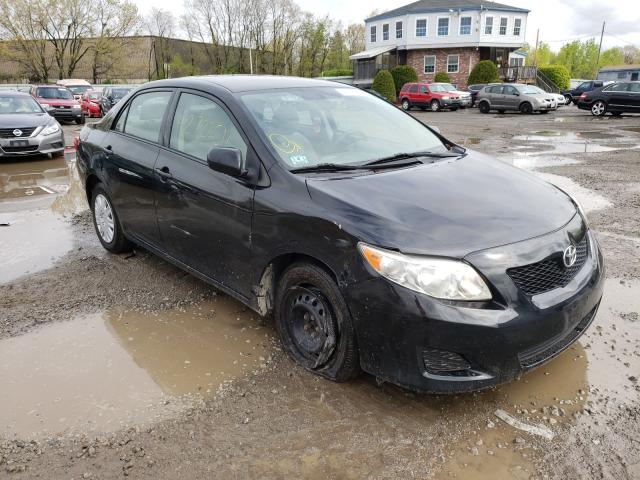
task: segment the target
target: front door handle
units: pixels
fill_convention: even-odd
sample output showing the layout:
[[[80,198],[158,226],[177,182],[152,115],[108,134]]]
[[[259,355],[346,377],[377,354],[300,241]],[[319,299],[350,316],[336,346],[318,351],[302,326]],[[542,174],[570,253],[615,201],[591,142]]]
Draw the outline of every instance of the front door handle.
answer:
[[[168,167],[165,166],[160,169],[156,169],[156,173],[162,178],[166,180],[172,179],[173,177]]]

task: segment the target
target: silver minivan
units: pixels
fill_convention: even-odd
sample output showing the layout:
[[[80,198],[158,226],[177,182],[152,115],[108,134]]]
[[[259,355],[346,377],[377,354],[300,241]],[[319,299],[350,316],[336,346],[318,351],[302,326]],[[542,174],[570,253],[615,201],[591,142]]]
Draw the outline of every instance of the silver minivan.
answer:
[[[557,109],[557,103],[553,95],[548,93],[536,86],[520,84],[501,84],[487,86],[479,92],[476,97],[476,102],[481,113],[488,113],[492,110],[497,110],[500,114],[508,110],[513,111],[519,111],[526,114],[530,114],[534,112],[546,113]]]

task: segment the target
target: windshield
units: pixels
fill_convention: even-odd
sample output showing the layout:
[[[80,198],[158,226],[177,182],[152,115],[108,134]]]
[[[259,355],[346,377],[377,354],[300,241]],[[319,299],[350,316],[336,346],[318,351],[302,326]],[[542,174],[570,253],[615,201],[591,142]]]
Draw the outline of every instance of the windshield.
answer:
[[[92,88],[90,87],[92,86],[70,86],[66,87],[74,94],[77,95],[81,95],[85,93]]]
[[[447,91],[456,91],[456,87],[451,84],[442,84],[442,87]]]
[[[436,85],[437,84],[433,84],[429,86],[429,87],[432,92],[443,92],[450,91],[444,87],[446,86],[440,84]]]
[[[43,111],[39,104],[30,96],[0,96],[0,114],[10,114],[33,113],[43,113]]]
[[[121,99],[128,94],[131,90],[132,89],[113,89],[112,92],[112,97],[114,100],[117,99]]]
[[[65,99],[72,100],[73,96],[71,92],[65,87],[40,87],[37,92],[38,97],[48,99]]]
[[[448,151],[439,139],[423,125],[391,104],[359,89],[346,87],[315,87],[287,90],[276,90],[249,92],[241,95],[241,100],[250,112],[273,150],[288,168],[304,168],[326,163],[345,165],[353,165],[399,154],[426,151],[444,153]]]

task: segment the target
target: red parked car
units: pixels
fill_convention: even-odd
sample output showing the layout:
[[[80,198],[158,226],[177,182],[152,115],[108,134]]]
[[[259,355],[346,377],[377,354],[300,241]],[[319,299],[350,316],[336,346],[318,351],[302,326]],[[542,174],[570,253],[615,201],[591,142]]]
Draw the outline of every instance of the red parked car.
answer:
[[[83,114],[90,118],[95,117],[102,117],[101,100],[103,94],[99,91],[95,91],[91,90],[86,92],[82,95],[81,102],[82,110]]]
[[[66,87],[58,85],[33,85],[31,89],[30,93],[48,113],[59,121],[65,120],[70,121],[74,121],[78,124],[83,124],[85,121],[80,102],[74,99],[72,92]]]
[[[436,112],[444,108],[452,110],[457,110],[461,105],[461,101],[459,95],[447,90],[442,84],[416,83],[407,83],[402,87],[399,97],[403,110],[409,110],[415,106],[425,110],[428,108],[432,111]]]

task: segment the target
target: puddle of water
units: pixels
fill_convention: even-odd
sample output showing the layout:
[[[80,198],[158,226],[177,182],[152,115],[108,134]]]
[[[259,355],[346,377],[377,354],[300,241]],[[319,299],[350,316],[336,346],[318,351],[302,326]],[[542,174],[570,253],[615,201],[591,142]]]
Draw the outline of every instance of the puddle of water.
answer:
[[[193,307],[156,314],[135,312],[112,311],[45,326],[33,332],[0,341],[0,385],[4,386],[0,400],[0,433],[7,437],[30,438],[61,432],[110,432],[134,424],[141,425],[174,415],[188,404],[187,398],[176,396],[188,393],[212,394],[223,382],[259,366],[268,355],[269,329],[258,325],[251,314],[244,311],[238,303],[226,297],[220,297],[215,300]]]
[[[625,148],[639,148],[638,144],[624,144],[619,142],[619,139],[625,139],[624,135],[601,131],[591,131],[565,132],[550,130],[536,131],[531,134],[518,135],[512,136],[513,140],[521,142],[528,142],[530,145],[523,146],[519,146],[517,153],[521,155],[539,155],[552,151],[558,154],[585,153],[595,153],[606,152]]]
[[[74,161],[68,163],[63,157],[54,159],[0,162],[0,223],[10,224],[0,228],[0,283],[11,281],[26,274],[49,268],[73,247],[73,235],[70,227],[62,217],[82,211],[88,207]]]
[[[570,158],[558,156],[523,156],[511,159],[512,164],[518,167],[529,170],[553,166],[557,166],[576,165],[584,162]]]
[[[587,212],[608,208],[614,205],[607,198],[589,189],[583,187],[569,178],[554,174],[537,172],[537,174],[547,181],[557,186],[579,201],[586,213]]]

